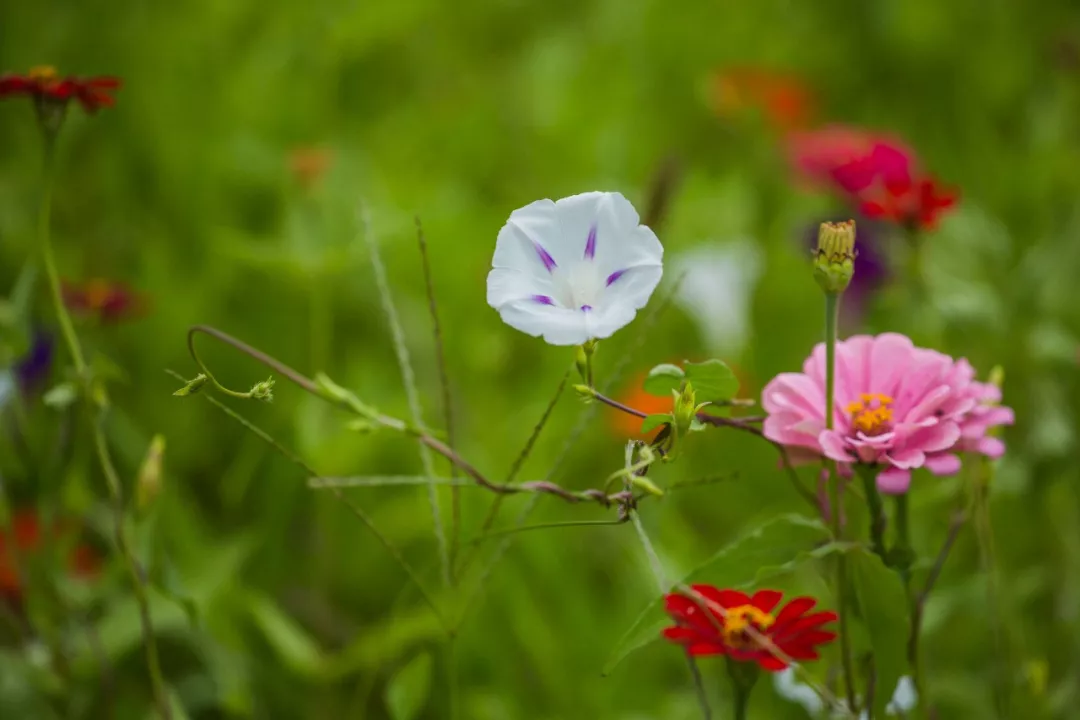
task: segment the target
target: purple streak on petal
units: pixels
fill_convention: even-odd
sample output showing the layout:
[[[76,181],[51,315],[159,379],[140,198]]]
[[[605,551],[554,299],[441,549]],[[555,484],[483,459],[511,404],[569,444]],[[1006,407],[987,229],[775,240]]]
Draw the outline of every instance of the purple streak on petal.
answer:
[[[597,225],[593,223],[588,235],[584,253],[584,258],[589,260],[593,259],[595,255],[597,236]]]
[[[549,273],[553,271],[553,269],[557,267],[556,262],[543,246],[538,243],[534,242],[535,249],[540,259]]]
[[[580,310],[584,312],[587,312],[592,310],[592,306],[587,304],[581,306]]]
[[[553,299],[550,296],[537,294],[538,295],[533,295],[531,299],[535,302],[540,304],[552,306],[555,304]]]
[[[606,286],[609,286],[616,282],[626,271],[625,269],[623,270],[619,270],[609,275],[606,281]]]

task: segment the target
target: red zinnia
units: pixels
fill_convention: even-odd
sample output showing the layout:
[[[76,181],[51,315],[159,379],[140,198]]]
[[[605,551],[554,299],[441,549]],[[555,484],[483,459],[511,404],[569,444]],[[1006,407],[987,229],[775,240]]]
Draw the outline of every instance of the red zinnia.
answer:
[[[752,596],[730,589],[722,590],[706,585],[693,585],[697,598],[673,592],[665,597],[666,612],[676,621],[676,626],[664,629],[664,638],[685,646],[692,656],[725,655],[737,661],[755,661],[763,669],[774,672],[787,668],[787,660],[813,660],[819,657],[816,646],[833,641],[835,633],[821,628],[839,618],[835,612],[829,611],[806,614],[817,604],[813,598],[795,597],[777,613],[773,612],[782,599],[782,593],[774,590],[760,590]],[[774,649],[783,654],[783,659],[774,654]]]
[[[42,539],[42,529],[40,519],[35,510],[24,509],[17,511],[12,519],[10,536],[0,530],[0,595],[18,599],[22,594],[22,583],[15,561],[7,547],[10,542],[22,558],[31,555],[39,549]],[[71,577],[87,579],[96,575],[100,567],[100,560],[94,550],[86,545],[80,544],[73,549],[68,558],[68,572]],[[51,534],[55,538],[60,538],[73,530],[70,524],[58,522],[53,525]]]
[[[121,87],[120,78],[108,77],[79,78],[71,76],[61,79],[52,67],[38,67],[30,70],[25,76],[10,74],[0,75],[0,98],[8,96],[27,95],[39,102],[47,100],[63,105],[72,99],[77,99],[88,113],[95,113],[99,108],[112,106],[116,101],[111,94]]]
[[[102,322],[110,322],[122,320],[138,314],[142,311],[145,303],[142,297],[125,284],[99,279],[93,279],[81,285],[65,283],[63,289],[64,303],[74,311],[84,314],[98,316]]]

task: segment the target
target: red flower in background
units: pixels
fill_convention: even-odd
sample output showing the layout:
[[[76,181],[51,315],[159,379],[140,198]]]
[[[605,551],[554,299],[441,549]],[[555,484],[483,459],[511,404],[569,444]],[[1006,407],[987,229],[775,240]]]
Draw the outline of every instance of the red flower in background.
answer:
[[[795,76],[762,68],[745,67],[725,69],[714,74],[710,88],[710,102],[715,113],[722,117],[728,117],[749,110],[759,110],[777,131],[784,133],[806,127],[811,121],[814,114],[813,94],[802,80]]]
[[[10,534],[0,531],[0,596],[18,600],[22,596],[23,586],[11,548],[13,546],[19,558],[32,557],[40,548],[43,534],[40,519],[37,512],[31,509],[18,510],[12,519]],[[67,571],[72,578],[89,579],[97,575],[100,569],[100,560],[96,552],[87,545],[79,544],[70,553],[67,563]],[[52,539],[60,540],[76,530],[70,523],[55,522],[52,527],[51,532]]]
[[[76,99],[88,113],[93,113],[103,107],[110,107],[116,102],[112,94],[122,86],[119,78],[106,76],[89,78],[79,78],[71,76],[60,78],[53,67],[38,67],[32,69],[25,75],[6,74],[0,77],[0,98],[9,96],[26,95],[38,102],[51,101],[64,105],[72,99]]]
[[[127,319],[142,313],[146,304],[144,298],[125,284],[101,279],[93,279],[81,284],[65,283],[62,290],[65,304],[72,310],[81,314],[97,316],[102,322],[113,322]]]
[[[722,590],[706,585],[695,585],[691,587],[700,598],[673,592],[665,597],[666,611],[677,624],[665,629],[663,634],[666,639],[684,646],[692,656],[725,655],[735,660],[756,662],[763,669],[775,672],[788,667],[788,660],[813,660],[819,657],[816,647],[834,640],[837,634],[822,627],[839,619],[835,612],[828,611],[807,614],[817,604],[813,598],[797,596],[775,613],[782,599],[782,593],[774,590],[760,590],[751,597],[736,590]],[[776,656],[773,650],[779,650],[786,658]]]
[[[958,192],[942,188],[934,178],[921,170],[916,154],[904,144],[892,138],[841,125],[833,125],[814,131],[793,134],[789,140],[789,152],[791,163],[798,175],[813,182],[831,184],[850,198],[867,218],[885,220],[913,228],[934,229],[943,212],[953,207],[958,201]]]

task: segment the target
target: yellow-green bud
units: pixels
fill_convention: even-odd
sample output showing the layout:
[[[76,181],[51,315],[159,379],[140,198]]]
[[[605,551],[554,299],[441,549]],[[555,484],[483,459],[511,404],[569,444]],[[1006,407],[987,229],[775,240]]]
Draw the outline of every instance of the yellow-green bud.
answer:
[[[163,486],[162,477],[162,465],[166,442],[163,435],[158,434],[153,437],[146,455],[141,465],[137,479],[135,497],[137,510],[141,513],[146,512],[161,492]]]
[[[254,399],[270,402],[274,399],[272,389],[275,384],[273,377],[254,385],[249,394]]]
[[[696,394],[690,382],[686,382],[680,391],[673,391],[675,400],[673,413],[675,420],[676,431],[679,437],[685,436],[689,431],[697,413]]]
[[[817,247],[814,254],[814,278],[827,294],[838,294],[843,292],[849,284],[854,273],[856,225],[853,219],[840,223],[826,222],[820,225]]]
[[[208,381],[207,375],[201,373],[182,387],[173,393],[174,396],[185,397],[199,392]]]

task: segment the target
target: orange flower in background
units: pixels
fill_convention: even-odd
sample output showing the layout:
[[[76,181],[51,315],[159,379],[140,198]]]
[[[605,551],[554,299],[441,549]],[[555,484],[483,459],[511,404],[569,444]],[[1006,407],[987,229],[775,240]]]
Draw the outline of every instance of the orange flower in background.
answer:
[[[663,630],[663,636],[670,641],[684,646],[691,656],[724,655],[741,662],[755,662],[764,670],[775,672],[788,668],[788,659],[799,661],[819,659],[818,646],[833,641],[837,634],[824,626],[838,620],[837,613],[829,611],[810,613],[817,602],[811,597],[795,597],[781,608],[782,593],[774,590],[761,590],[751,596],[736,590],[723,590],[707,585],[693,585],[694,598],[677,592],[665,596],[665,609],[677,625]],[[784,657],[774,654],[778,650]]]
[[[21,558],[29,558],[40,550],[43,534],[40,519],[36,510],[24,509],[16,512],[12,520],[10,534],[0,530],[0,596],[18,600],[22,595],[23,587],[14,554]],[[70,577],[80,579],[91,579],[99,573],[101,562],[96,552],[89,545],[79,544],[71,552],[67,561],[67,570]],[[71,523],[55,522],[51,530],[52,539],[59,540],[76,531]],[[13,545],[15,554],[11,549]]]
[[[616,399],[624,405],[648,414],[670,413],[673,409],[673,397],[669,395],[662,397],[649,394],[642,387],[646,376],[644,372],[635,378]],[[647,436],[641,432],[642,419],[638,417],[616,410],[612,410],[610,416],[612,430],[620,437],[633,438],[641,438]]]
[[[110,281],[98,278],[79,284],[65,282],[62,290],[64,301],[68,308],[77,313],[90,316],[96,316],[101,322],[114,322],[132,318],[143,313],[146,305],[145,298],[123,283]]]
[[[86,112],[93,114],[102,107],[111,107],[115,102],[113,95],[121,86],[121,80],[115,77],[107,76],[84,78],[69,76],[61,78],[53,67],[44,66],[31,69],[26,75],[8,74],[0,76],[0,98],[21,95],[29,96],[38,103],[51,101],[64,107],[72,99],[78,100]]]
[[[333,155],[328,149],[316,147],[302,147],[294,149],[290,154],[288,161],[289,168],[296,181],[306,189],[310,189],[323,177],[332,165]]]
[[[747,67],[736,67],[719,71],[714,74],[710,87],[710,101],[713,110],[718,116],[728,118],[749,111],[761,112],[773,128],[783,134],[807,127],[812,121],[814,114],[814,99],[811,91],[803,81],[796,76],[763,68]]]

